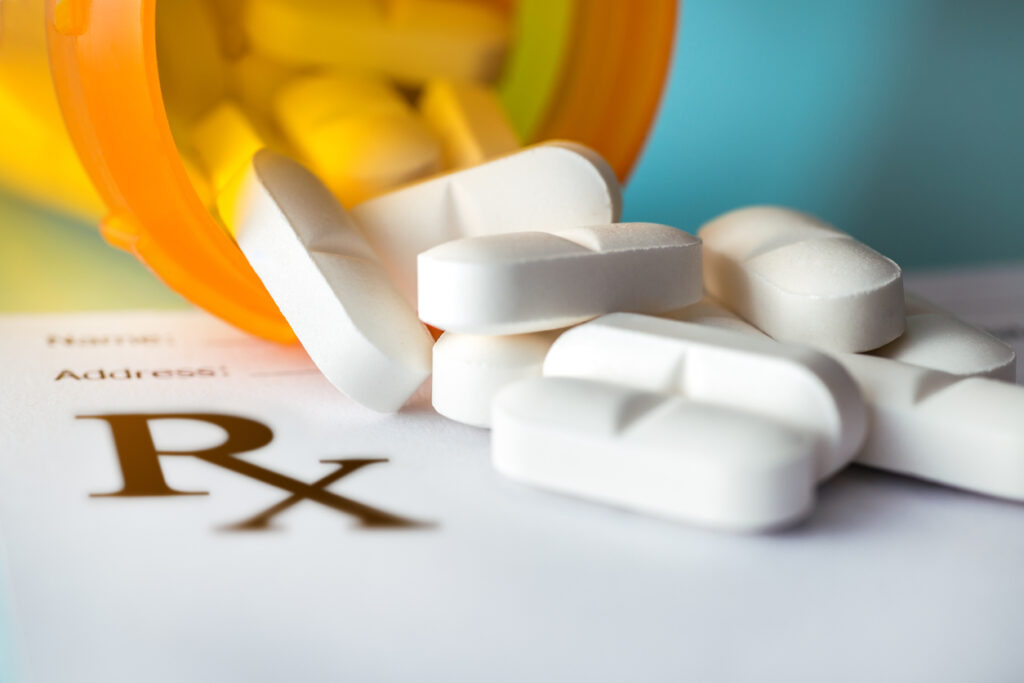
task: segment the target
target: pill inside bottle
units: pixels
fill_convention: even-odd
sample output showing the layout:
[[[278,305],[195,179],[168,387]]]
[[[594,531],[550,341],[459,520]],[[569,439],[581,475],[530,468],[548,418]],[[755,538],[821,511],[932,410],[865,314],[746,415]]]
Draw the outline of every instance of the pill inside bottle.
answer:
[[[161,89],[174,141],[184,159],[193,160],[191,178],[197,192],[221,191],[259,149],[268,148],[294,158],[313,170],[348,208],[418,179],[516,151],[521,136],[502,107],[498,81],[506,69],[513,31],[513,3],[458,0],[253,0],[244,3],[209,0],[177,0],[157,4],[157,47]],[[189,35],[187,48],[181,44],[182,35]]]

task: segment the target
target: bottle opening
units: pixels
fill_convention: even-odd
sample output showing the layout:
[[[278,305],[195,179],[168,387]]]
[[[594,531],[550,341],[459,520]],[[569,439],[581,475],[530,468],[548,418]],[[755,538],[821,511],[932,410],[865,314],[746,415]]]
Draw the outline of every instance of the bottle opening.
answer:
[[[125,0],[116,8],[87,2],[72,35],[60,30],[58,0],[47,0],[48,48],[58,98],[77,153],[108,210],[101,229],[109,241],[134,253],[174,290],[239,327],[271,339],[286,340],[293,336],[269,296],[218,220],[216,197],[244,160],[264,146],[304,161],[348,207],[406,183],[513,151],[517,146],[552,139],[569,139],[595,148],[624,180],[640,150],[656,108],[668,64],[676,22],[676,0],[652,0],[642,3],[528,0]]]

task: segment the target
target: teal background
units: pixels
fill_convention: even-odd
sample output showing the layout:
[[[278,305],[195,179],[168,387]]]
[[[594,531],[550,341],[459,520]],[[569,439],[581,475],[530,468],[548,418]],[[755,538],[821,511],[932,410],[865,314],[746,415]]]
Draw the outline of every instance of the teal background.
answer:
[[[752,203],[779,203],[815,213],[866,241],[907,268],[1024,259],[1024,31],[1024,2],[1004,0],[771,0],[687,0],[673,70],[658,124],[626,194],[626,218],[669,223],[692,232],[717,213]]]

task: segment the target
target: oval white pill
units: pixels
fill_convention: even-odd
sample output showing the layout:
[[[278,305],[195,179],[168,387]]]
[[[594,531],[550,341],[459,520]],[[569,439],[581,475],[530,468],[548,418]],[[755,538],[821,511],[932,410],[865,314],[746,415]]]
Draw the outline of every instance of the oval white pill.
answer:
[[[693,400],[752,412],[816,434],[818,440],[819,478],[829,477],[851,461],[864,440],[867,427],[866,410],[858,386],[838,362],[813,348],[776,343],[768,337],[650,316],[620,313],[606,315],[567,331],[555,341],[544,362],[544,376],[569,376],[612,382],[643,390],[681,395]]]
[[[872,352],[872,355],[942,371],[959,376],[982,376],[1012,382],[1016,379],[1016,358],[1014,349],[991,335],[957,318],[950,313],[918,297],[908,295],[906,300],[907,310],[906,330],[898,339]]]
[[[499,393],[493,405],[492,458],[497,471],[518,481],[667,518],[730,531],[761,531],[786,525],[806,515],[813,505],[815,484],[814,440],[809,434],[753,414],[590,380],[545,377],[517,382]]]
[[[859,383],[871,411],[871,430],[857,462],[881,469],[983,494],[1024,502],[1024,387],[982,377],[961,378],[947,373],[874,356],[858,354],[836,354],[837,358]]]
[[[630,223],[583,227],[557,233],[530,232],[461,239],[428,250],[419,256],[419,316],[427,323],[446,330],[478,334],[512,334],[561,328],[613,311],[665,312],[699,300],[701,293],[700,239],[672,227],[648,223]]]
[[[811,344],[835,351],[861,352],[877,348],[898,337],[904,330],[904,308],[901,270],[893,261],[823,222],[805,214],[781,207],[761,206],[730,211],[704,225],[697,234],[704,240],[705,283],[709,293],[775,339]]]
[[[432,403],[437,412],[453,420],[479,427],[489,427],[491,423],[491,406],[494,396],[505,386],[519,380],[540,376],[546,352],[562,330],[502,336],[469,335],[446,332],[435,343],[433,350]]]
[[[315,176],[298,163],[269,151],[260,151],[221,199],[222,216],[233,228],[239,246],[315,364],[338,389],[360,403],[377,411],[397,411],[430,374],[432,338],[413,310],[393,286],[378,259],[338,201]]]
[[[621,188],[612,170],[600,155],[584,146],[567,142],[550,142],[531,147],[474,167],[428,179],[369,200],[353,208],[352,215],[408,300],[416,304],[416,258],[419,253],[448,241],[465,237],[527,231],[553,232],[583,225],[617,222],[621,211]]]

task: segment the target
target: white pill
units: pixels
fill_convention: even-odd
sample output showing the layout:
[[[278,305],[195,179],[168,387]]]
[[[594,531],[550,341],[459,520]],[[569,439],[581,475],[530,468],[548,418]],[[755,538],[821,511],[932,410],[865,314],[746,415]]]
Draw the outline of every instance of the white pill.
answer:
[[[815,490],[814,440],[810,434],[749,413],[591,380],[546,377],[518,382],[501,391],[493,403],[492,456],[495,468],[506,476],[522,482],[663,517],[730,531],[760,531],[784,526],[806,515],[813,505]]]
[[[857,380],[869,405],[871,427],[866,443],[857,459],[858,463],[959,488],[1024,502],[1024,387],[982,377],[961,378],[950,374],[878,357],[858,354],[836,354],[837,358]]]
[[[409,304],[398,293],[378,259],[339,202],[315,176],[299,164],[274,152],[258,151],[245,171],[226,190],[221,206],[240,247],[316,365],[337,388],[366,407],[385,412],[397,411],[430,374],[432,338]]]
[[[1016,376],[1016,358],[1013,348],[987,333],[960,320],[950,313],[918,297],[908,295],[906,300],[907,312],[906,332],[894,341],[872,352],[873,355],[946,372],[960,376],[982,376],[1013,382]]]
[[[704,240],[705,282],[708,292],[751,323],[776,339],[810,344],[837,351],[860,352],[877,348],[900,336],[905,326],[902,273],[894,262],[856,240],[811,216],[780,207],[758,206],[728,212],[704,225],[697,234]]]
[[[657,315],[664,318],[747,333],[759,336],[765,336],[762,332],[745,321],[740,317],[724,307],[713,298],[706,294],[701,300],[686,307]]]
[[[453,420],[479,427],[489,427],[491,423],[491,405],[494,397],[503,387],[516,381],[540,376],[546,352],[562,330],[503,336],[468,335],[446,332],[435,343],[433,350],[432,403],[437,412]]]
[[[809,347],[781,344],[763,336],[643,315],[620,313],[607,315],[567,331],[555,341],[544,362],[544,376],[569,376],[612,382],[642,390],[681,395],[691,400],[744,410],[770,418],[816,435],[820,480],[832,475],[853,459],[864,440],[867,427],[867,413],[858,387],[841,365],[828,356]]]
[[[596,152],[576,143],[554,142],[534,146],[474,167],[428,179],[359,204],[353,210],[353,215],[407,299],[416,305],[416,256],[434,246],[459,238],[527,231],[553,232],[583,225],[611,223],[618,220],[621,210],[621,188],[611,168]]]
[[[562,328],[611,311],[630,311],[657,313],[672,310],[699,300],[701,293],[700,241],[692,235],[667,226],[648,223],[630,223],[582,227],[557,233],[527,232],[452,240],[419,255],[419,315],[423,321],[442,329],[475,334],[512,334]]]

